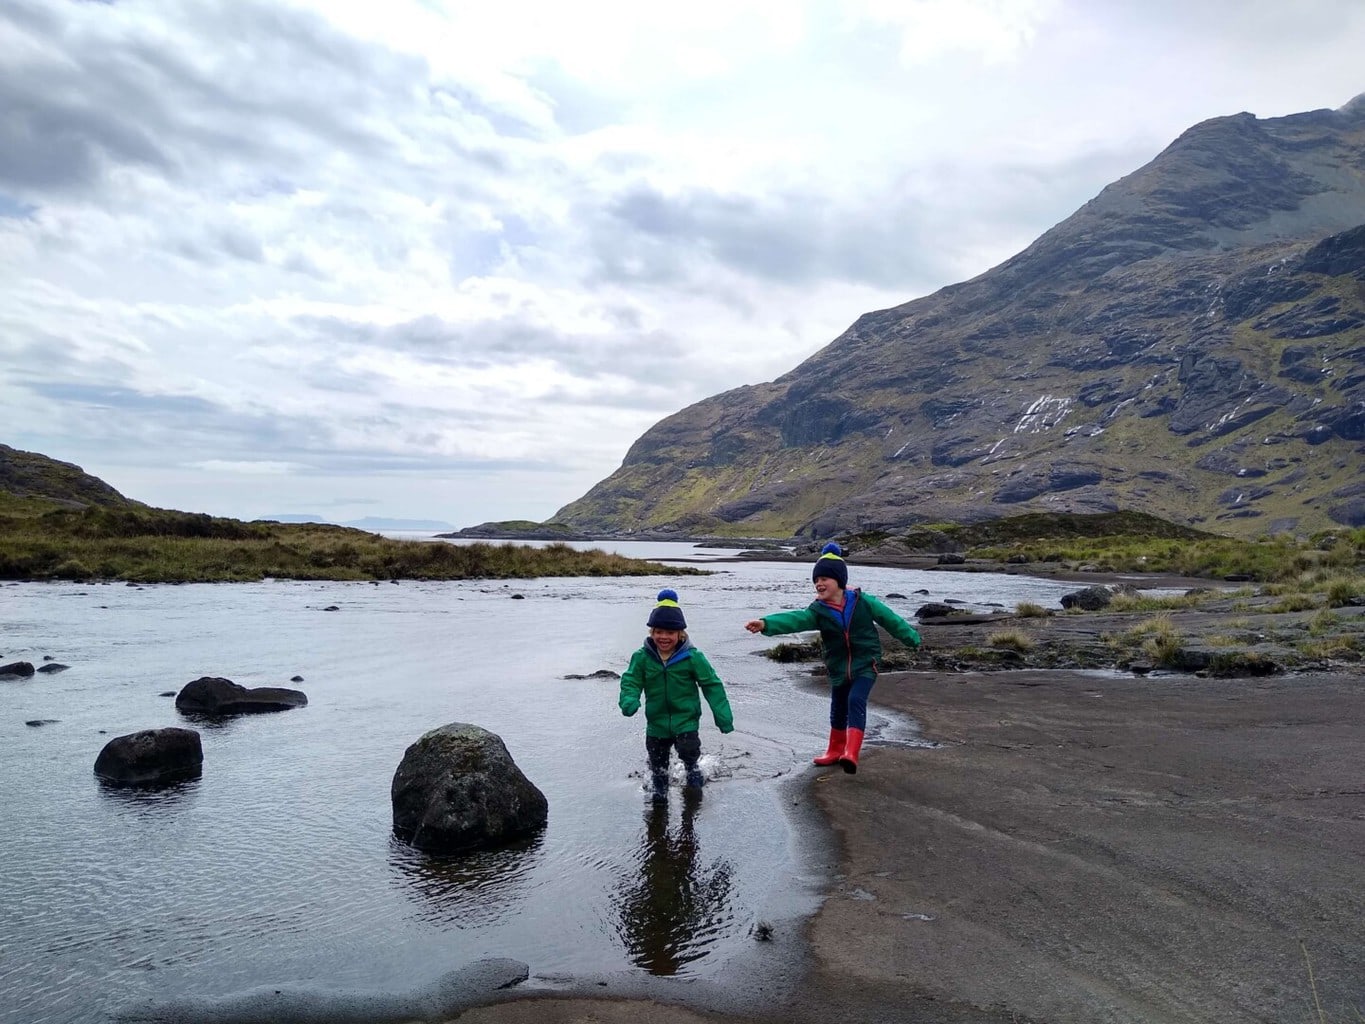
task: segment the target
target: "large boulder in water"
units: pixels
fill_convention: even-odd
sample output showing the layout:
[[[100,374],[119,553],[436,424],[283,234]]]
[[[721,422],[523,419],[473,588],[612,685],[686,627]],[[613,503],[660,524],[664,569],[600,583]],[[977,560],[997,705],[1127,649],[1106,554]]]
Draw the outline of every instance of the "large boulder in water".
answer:
[[[548,803],[542,792],[527,779],[512,759],[499,736],[469,723],[451,723],[428,732],[408,747],[391,783],[394,835],[418,849],[431,852],[455,852],[499,846],[540,829],[547,821]]]
[[[191,729],[170,727],[142,731],[114,738],[105,745],[96,759],[93,772],[104,782],[124,786],[154,786],[199,777],[202,772],[203,753],[199,733]]]
[[[185,685],[175,698],[177,710],[191,714],[220,715],[273,712],[307,705],[308,699],[302,691],[277,687],[248,688],[222,677],[202,677]]]

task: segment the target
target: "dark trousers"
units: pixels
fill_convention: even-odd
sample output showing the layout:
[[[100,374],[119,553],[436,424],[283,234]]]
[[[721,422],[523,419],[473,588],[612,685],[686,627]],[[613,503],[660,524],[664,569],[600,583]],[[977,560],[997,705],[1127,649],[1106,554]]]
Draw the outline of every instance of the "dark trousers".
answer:
[[[653,773],[667,773],[671,750],[676,747],[679,757],[689,771],[694,770],[701,755],[700,739],[698,731],[690,731],[671,737],[660,737],[646,736],[645,742],[650,768]]]
[[[831,693],[830,714],[831,729],[840,730],[849,728],[866,729],[867,701],[876,680],[874,675],[860,677],[852,681],[833,688]]]

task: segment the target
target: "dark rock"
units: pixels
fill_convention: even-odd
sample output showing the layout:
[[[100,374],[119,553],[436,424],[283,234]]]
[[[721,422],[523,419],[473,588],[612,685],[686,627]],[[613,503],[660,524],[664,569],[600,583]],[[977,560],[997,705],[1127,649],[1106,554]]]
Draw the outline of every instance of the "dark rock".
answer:
[[[70,666],[55,662],[51,662],[40,666],[35,670],[39,673],[50,674],[55,674],[67,670]]]
[[[333,605],[328,606],[321,609],[325,612],[335,612],[340,610],[339,606]]]
[[[489,731],[468,723],[451,723],[426,733],[407,749],[391,783],[394,834],[401,840],[429,852],[454,852],[499,846],[534,832],[545,825],[549,808],[545,797],[516,766],[501,739]]]
[[[885,599],[898,599],[903,600],[907,599],[906,595],[896,592],[890,592],[885,595]]]
[[[179,711],[193,714],[226,715],[280,711],[308,705],[307,696],[300,691],[275,687],[247,688],[221,677],[202,677],[185,685],[176,697],[176,706]]]
[[[25,678],[33,676],[35,671],[34,667],[31,663],[22,661],[15,662],[0,666],[0,677],[12,677]]]
[[[94,773],[103,781],[114,785],[131,786],[146,786],[163,784],[198,777],[202,771],[203,754],[199,733],[194,730],[171,727],[138,732],[113,738],[102,749],[95,762]]]
[[[50,724],[57,724],[59,720],[51,719],[34,719],[25,721],[26,726],[35,727],[35,728]]]
[[[510,595],[511,599],[516,600],[525,600],[525,595],[519,593],[515,593]]]
[[[948,604],[937,602],[929,602],[922,606],[914,613],[916,618],[921,619],[936,618],[954,614],[958,611]]]
[[[966,563],[966,556],[960,553],[953,552],[949,552],[938,555],[937,564],[950,565],[960,565]]]
[[[1096,611],[1106,607],[1111,603],[1113,593],[1107,586],[1091,586],[1084,589],[1063,595],[1060,599],[1061,606],[1065,609],[1078,608],[1087,611]]]
[[[305,678],[300,675],[295,675],[291,677],[290,681],[296,683],[303,682]]]
[[[566,680],[575,680],[594,679],[598,678],[605,679],[620,679],[619,674],[609,669],[600,669],[588,674],[568,674],[562,677]]]
[[[173,690],[171,691],[163,691],[158,694],[158,696],[165,697],[175,697],[177,692]]]

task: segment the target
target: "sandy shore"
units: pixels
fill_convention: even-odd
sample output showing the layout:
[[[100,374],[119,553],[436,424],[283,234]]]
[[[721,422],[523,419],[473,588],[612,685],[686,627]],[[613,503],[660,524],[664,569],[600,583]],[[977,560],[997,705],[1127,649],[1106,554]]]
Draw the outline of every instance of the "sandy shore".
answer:
[[[869,744],[857,776],[812,768],[804,785],[839,840],[840,864],[824,904],[789,952],[803,964],[793,984],[741,1009],[721,1013],[711,990],[680,988],[657,998],[619,999],[507,993],[510,1001],[466,1011],[459,1021],[666,1024],[735,1020],[851,1022],[1355,1022],[1365,1015],[1365,679],[1324,675],[1249,680],[1151,679],[1018,670],[990,673],[899,673],[882,677],[873,699],[919,719],[936,749]]]

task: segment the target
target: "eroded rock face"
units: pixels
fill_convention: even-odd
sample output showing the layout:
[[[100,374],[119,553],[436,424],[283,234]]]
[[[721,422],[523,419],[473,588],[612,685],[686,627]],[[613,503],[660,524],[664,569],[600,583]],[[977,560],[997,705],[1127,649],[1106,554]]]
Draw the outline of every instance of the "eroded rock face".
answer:
[[[96,759],[93,772],[105,783],[124,786],[151,786],[171,783],[199,777],[202,772],[203,753],[199,733],[191,729],[171,727],[141,731],[114,738],[105,745]]]
[[[307,696],[300,691],[276,687],[247,688],[223,677],[202,677],[187,684],[176,697],[175,704],[178,710],[191,714],[222,715],[274,712],[308,705]]]
[[[478,726],[466,723],[451,723],[426,733],[407,749],[392,782],[393,831],[398,838],[424,851],[448,853],[498,846],[530,834],[544,826],[548,815],[548,803],[542,792],[530,782],[513,761],[500,737]]]

